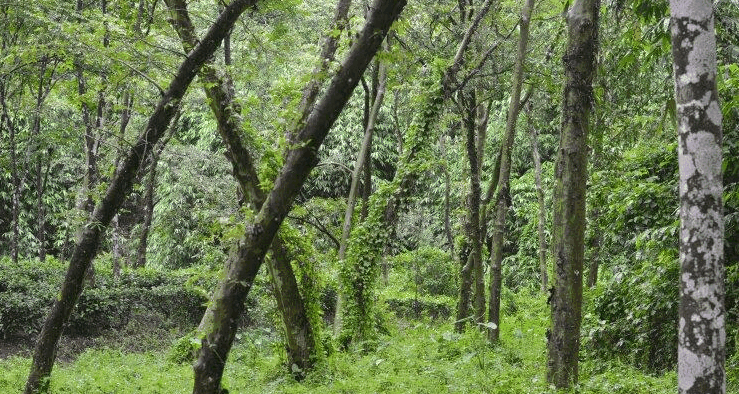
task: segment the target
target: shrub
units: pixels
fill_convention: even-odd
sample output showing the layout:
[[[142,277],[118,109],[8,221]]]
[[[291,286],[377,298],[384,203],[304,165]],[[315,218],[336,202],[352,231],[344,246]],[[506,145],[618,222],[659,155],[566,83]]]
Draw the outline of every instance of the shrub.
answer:
[[[134,313],[145,311],[159,315],[168,324],[182,328],[190,328],[198,323],[205,309],[207,294],[203,287],[210,289],[214,286],[216,278],[213,274],[194,275],[194,270],[162,272],[145,269],[125,272],[118,278],[114,278],[111,271],[102,268],[96,270],[94,287],[85,288],[65,329],[65,333],[74,336],[96,336],[109,329],[120,329],[128,323]],[[66,268],[65,264],[49,257],[44,263],[30,260],[13,265],[9,259],[0,259],[0,337],[31,337],[39,332],[47,313],[59,291]]]
[[[457,293],[457,286],[458,269],[447,252],[437,248],[429,247],[422,247],[417,250],[405,252],[397,255],[392,258],[395,269],[399,274],[398,283],[401,287],[410,284],[416,288],[405,288],[406,291],[414,291],[424,295],[442,295],[455,297]]]

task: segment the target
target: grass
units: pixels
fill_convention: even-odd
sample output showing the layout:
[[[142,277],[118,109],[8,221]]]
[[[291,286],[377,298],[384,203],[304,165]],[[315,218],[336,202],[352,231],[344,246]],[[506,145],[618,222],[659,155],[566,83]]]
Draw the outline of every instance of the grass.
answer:
[[[544,333],[548,323],[548,308],[544,298],[538,296],[507,294],[503,300],[504,318],[501,325],[501,344],[488,346],[482,332],[472,329],[461,335],[453,332],[451,322],[393,320],[392,334],[381,338],[376,351],[364,354],[334,352],[302,382],[295,382],[283,369],[284,352],[276,334],[265,330],[244,332],[239,337],[230,356],[223,382],[231,393],[391,393],[556,393],[546,382],[546,355]],[[70,363],[57,365],[52,376],[52,393],[190,393],[192,388],[192,371],[189,365],[166,362],[166,352],[134,353],[109,348],[87,350]],[[675,393],[676,377],[673,372],[662,376],[650,376],[617,361],[609,362],[586,360],[581,363],[580,385],[573,393],[641,394]],[[21,392],[30,364],[29,358],[14,357],[0,362],[0,394]]]

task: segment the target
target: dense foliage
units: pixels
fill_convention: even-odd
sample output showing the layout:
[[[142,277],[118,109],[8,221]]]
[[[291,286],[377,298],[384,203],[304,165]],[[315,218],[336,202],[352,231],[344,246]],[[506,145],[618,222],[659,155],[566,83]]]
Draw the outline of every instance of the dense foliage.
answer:
[[[540,248],[545,250],[551,279],[552,192],[561,118],[562,54],[566,39],[562,2],[542,0],[534,10],[524,84],[524,108],[516,125],[502,263],[502,342],[492,347],[476,329],[452,332],[470,250],[470,170],[464,121],[489,117],[476,135],[482,191],[482,261],[489,272],[495,188],[498,155],[506,126],[521,1],[495,1],[455,65],[456,52],[483,1],[411,1],[317,152],[318,164],[309,176],[280,230],[309,320],[318,336],[317,369],[298,384],[288,372],[284,322],[274,298],[280,287],[262,270],[253,283],[234,351],[230,356],[224,385],[235,392],[550,392],[544,374],[548,295],[541,292]],[[0,4],[0,260],[0,350],[34,340],[59,289],[79,235],[110,181],[185,54],[165,5],[157,1],[10,1]],[[679,269],[678,171],[668,5],[664,0],[621,0],[602,3],[597,76],[594,85],[587,203],[586,270],[594,272],[592,287],[585,288],[581,393],[674,392],[677,357]],[[129,345],[86,351],[51,379],[57,392],[186,392],[192,385],[188,364],[200,345],[195,331],[225,265],[257,213],[235,181],[225,145],[199,79],[189,89],[163,142],[151,148],[134,179],[133,190],[107,231],[65,334],[77,338],[130,337]],[[336,2],[323,0],[265,0],[246,12],[231,31],[228,46],[212,56],[214,70],[231,85],[242,142],[252,155],[262,191],[269,192],[286,159],[305,84],[339,73],[338,59],[314,76],[325,37],[336,37],[341,60],[364,22],[367,2],[354,2],[345,27],[327,32]],[[723,118],[727,351],[729,388],[739,390],[739,63],[739,8],[734,0],[715,1],[719,88]],[[353,167],[379,86],[380,64],[387,67],[386,94],[378,110],[369,163],[361,172],[360,191],[344,261],[338,257]],[[0,392],[20,388],[29,360],[20,357],[0,361]],[[203,35],[221,6],[211,2],[187,2],[197,33]],[[146,345],[149,334],[166,336],[168,349]],[[538,174],[531,150],[537,145],[542,170]],[[542,177],[543,205],[538,201],[536,177]],[[541,210],[544,229],[543,245],[537,236]],[[337,308],[343,328],[333,333]]]

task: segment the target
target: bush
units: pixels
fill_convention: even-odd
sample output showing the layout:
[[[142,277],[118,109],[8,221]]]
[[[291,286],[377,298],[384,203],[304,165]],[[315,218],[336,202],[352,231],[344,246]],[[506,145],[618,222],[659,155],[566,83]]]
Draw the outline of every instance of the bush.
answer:
[[[630,271],[616,276],[610,283],[600,284],[593,297],[592,308],[585,316],[583,328],[585,335],[585,348],[592,354],[604,360],[618,358],[625,360],[637,367],[654,372],[663,372],[673,369],[677,361],[677,328],[679,296],[679,269],[676,250],[666,250],[654,261],[647,261]]]
[[[187,329],[198,323],[205,309],[207,294],[203,287],[210,289],[215,285],[216,276],[211,274],[195,276],[193,270],[162,272],[145,269],[125,272],[118,278],[114,278],[110,270],[97,268],[94,287],[85,288],[65,329],[66,334],[74,336],[96,336],[109,329],[120,329],[128,323],[134,313],[146,311],[163,317],[167,324]],[[59,291],[66,269],[66,264],[51,258],[42,263],[35,261],[23,261],[14,266],[9,259],[0,259],[0,337],[31,337],[39,332],[47,313]]]
[[[400,253],[392,258],[393,265],[400,276],[397,281],[399,286],[406,287],[402,290],[416,292],[425,295],[441,295],[455,297],[458,292],[457,288],[458,268],[454,263],[448,253],[440,249],[431,247],[422,247],[417,250]],[[409,284],[416,288],[408,288]]]

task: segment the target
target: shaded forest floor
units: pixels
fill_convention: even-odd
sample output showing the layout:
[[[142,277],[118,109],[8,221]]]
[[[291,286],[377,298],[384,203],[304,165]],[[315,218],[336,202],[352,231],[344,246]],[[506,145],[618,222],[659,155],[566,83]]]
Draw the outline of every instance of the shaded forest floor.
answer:
[[[283,368],[284,352],[277,333],[268,329],[249,329],[238,335],[224,378],[224,385],[233,393],[527,393],[555,393],[546,383],[546,368],[545,331],[548,324],[548,309],[544,297],[522,293],[503,301],[502,342],[491,348],[480,331],[472,329],[462,335],[453,332],[451,321],[439,322],[420,320],[395,319],[387,321],[392,335],[380,337],[376,351],[365,354],[334,352],[303,382],[296,382]],[[88,348],[70,360],[56,365],[52,379],[53,393],[191,393],[192,373],[190,365],[168,361],[168,351],[163,341],[171,341],[172,334],[154,332],[145,338],[137,337],[121,332],[121,338],[98,339]],[[579,393],[675,393],[676,377],[674,372],[659,376],[648,375],[617,361],[590,360],[586,358],[582,364]],[[0,361],[0,393],[21,392],[31,360],[22,353]],[[129,342],[121,340],[130,335]],[[156,350],[144,351],[146,346]]]

